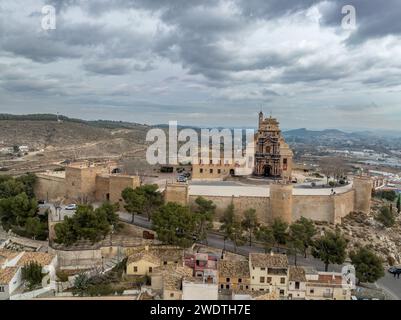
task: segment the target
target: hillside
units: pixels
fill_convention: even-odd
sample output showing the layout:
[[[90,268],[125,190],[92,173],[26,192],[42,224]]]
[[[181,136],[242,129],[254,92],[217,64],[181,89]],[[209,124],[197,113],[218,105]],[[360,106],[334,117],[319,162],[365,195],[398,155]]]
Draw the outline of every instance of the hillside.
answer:
[[[22,171],[36,171],[54,167],[54,165],[64,160],[103,159],[112,159],[139,162],[143,159],[146,151],[145,140],[146,132],[150,127],[133,123],[129,124],[116,122],[100,121],[87,122],[63,117],[63,122],[57,122],[57,116],[51,115],[47,118],[43,115],[23,116],[16,116],[20,120],[0,114],[0,146],[27,145],[31,151],[26,155],[10,155],[4,154],[0,155],[0,167],[8,168],[11,173],[18,173]]]

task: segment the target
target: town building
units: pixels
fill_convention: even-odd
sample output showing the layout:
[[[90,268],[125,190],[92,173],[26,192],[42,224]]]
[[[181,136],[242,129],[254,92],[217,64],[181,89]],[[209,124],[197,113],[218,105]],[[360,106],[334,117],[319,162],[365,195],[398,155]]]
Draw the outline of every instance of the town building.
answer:
[[[218,261],[219,289],[222,290],[250,290],[250,279],[249,262],[246,260],[241,261],[223,260]]]
[[[182,283],[182,300],[218,300],[218,286],[217,282],[206,282],[199,278],[191,277],[185,277]]]
[[[295,300],[304,300],[306,296],[306,284],[307,282],[305,273],[305,269],[301,267],[291,266],[289,269],[288,295],[288,299]]]
[[[170,264],[175,266],[182,265],[183,259],[183,252],[180,248],[172,246],[140,246],[136,248],[131,248],[127,249],[127,257],[128,255],[126,270],[127,275],[139,275],[137,276],[151,275],[154,269],[158,267],[168,265]]]
[[[305,268],[306,284],[306,294],[305,296],[306,300],[351,300],[351,286],[345,282],[341,273],[331,272],[318,272],[309,268]]]
[[[16,267],[3,267],[5,268],[0,268],[0,300],[8,300],[13,293],[20,287],[21,283],[21,269]]]
[[[192,269],[195,277],[200,278],[207,282],[212,282],[216,280],[218,276],[218,271],[217,269],[219,256],[215,254],[207,252],[196,252],[194,253],[185,253],[185,265]]]
[[[182,281],[184,277],[191,277],[193,274],[193,270],[187,266],[183,266],[168,264],[170,265],[165,265],[155,268],[151,276],[151,287],[154,292],[159,292],[163,300],[182,300]]]
[[[289,268],[287,256],[283,254],[274,254],[273,252],[269,254],[257,253],[249,253],[250,287],[252,291],[266,291],[266,293],[276,292],[282,297],[287,297],[288,278]]]

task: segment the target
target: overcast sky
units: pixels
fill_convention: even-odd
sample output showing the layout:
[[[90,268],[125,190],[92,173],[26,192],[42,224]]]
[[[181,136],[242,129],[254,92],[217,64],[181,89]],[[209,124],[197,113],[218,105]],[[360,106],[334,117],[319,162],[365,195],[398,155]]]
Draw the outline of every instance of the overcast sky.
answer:
[[[255,126],[259,109],[278,117],[283,128],[401,129],[401,0],[373,0],[207,0],[203,1],[173,0],[0,0],[0,113],[57,113],[85,119],[111,119],[153,124],[177,120],[181,125],[220,126]],[[57,10],[56,30],[43,30],[41,26],[43,15],[41,11],[45,4],[52,4]],[[357,29],[346,30],[340,26],[343,16],[340,9],[347,4],[355,5]]]

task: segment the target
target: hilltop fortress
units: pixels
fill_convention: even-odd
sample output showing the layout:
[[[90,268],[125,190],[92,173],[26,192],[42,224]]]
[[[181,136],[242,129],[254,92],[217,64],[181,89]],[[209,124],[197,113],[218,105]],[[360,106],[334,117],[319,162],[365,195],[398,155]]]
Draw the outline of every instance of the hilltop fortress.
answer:
[[[230,204],[234,204],[236,214],[240,215],[249,208],[255,209],[259,221],[268,224],[277,217],[289,223],[304,217],[317,221],[324,221],[332,223],[340,223],[342,218],[352,212],[370,213],[370,203],[373,184],[371,178],[364,176],[355,176],[350,184],[336,188],[314,187],[292,183],[292,151],[282,137],[278,121],[271,117],[265,118],[260,111],[258,129],[254,136],[255,146],[252,153],[244,163],[226,164],[222,159],[216,163],[212,161],[206,163],[198,162],[192,164],[192,177],[194,181],[189,183],[167,183],[159,188],[164,192],[165,200],[191,206],[197,197],[201,196],[214,202],[217,208],[217,220]],[[84,203],[107,201],[120,204],[120,209],[124,210],[121,192],[128,187],[135,188],[141,185],[140,177],[120,174],[116,163],[108,162],[97,164],[86,162],[67,164],[65,171],[39,173],[35,191],[37,198],[49,201]],[[248,176],[248,184],[220,181],[231,175],[240,176]],[[251,179],[258,179],[258,185],[252,184]]]

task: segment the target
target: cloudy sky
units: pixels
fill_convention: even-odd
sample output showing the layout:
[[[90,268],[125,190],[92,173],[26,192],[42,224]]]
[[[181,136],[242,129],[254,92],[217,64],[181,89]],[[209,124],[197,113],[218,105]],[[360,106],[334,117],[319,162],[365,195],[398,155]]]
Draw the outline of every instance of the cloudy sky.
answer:
[[[57,113],[87,119],[110,119],[152,124],[178,120],[179,124],[218,126],[255,126],[259,109],[278,117],[284,128],[401,129],[401,1],[397,0],[219,0],[63,0],[0,0],[0,113]],[[42,30],[42,6],[51,4],[56,8],[56,30]],[[356,28],[352,30],[342,28],[342,6],[352,4],[356,10]]]

